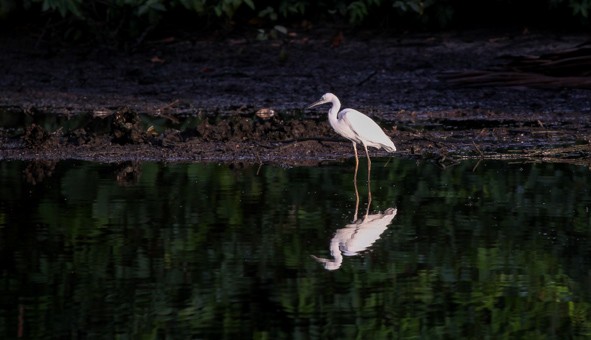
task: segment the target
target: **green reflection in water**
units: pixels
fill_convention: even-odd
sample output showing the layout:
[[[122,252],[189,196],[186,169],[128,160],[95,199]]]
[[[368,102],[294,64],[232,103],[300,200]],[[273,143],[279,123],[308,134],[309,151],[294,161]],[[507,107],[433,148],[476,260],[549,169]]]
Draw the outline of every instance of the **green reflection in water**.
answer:
[[[3,338],[95,338],[227,338],[233,336],[256,338],[492,338],[509,337],[532,338],[584,338],[591,335],[591,280],[590,173],[587,168],[555,164],[529,164],[498,162],[466,162],[444,170],[429,163],[393,159],[373,164],[371,215],[395,207],[396,212],[364,252],[347,254],[345,241],[335,248],[344,253],[340,266],[329,271],[312,257],[331,259],[331,239],[352,222],[356,204],[352,165],[311,168],[250,167],[239,168],[209,164],[102,164],[78,162],[0,162],[0,257],[1,261],[0,328]],[[367,186],[360,172],[360,218],[364,215],[367,202]]]

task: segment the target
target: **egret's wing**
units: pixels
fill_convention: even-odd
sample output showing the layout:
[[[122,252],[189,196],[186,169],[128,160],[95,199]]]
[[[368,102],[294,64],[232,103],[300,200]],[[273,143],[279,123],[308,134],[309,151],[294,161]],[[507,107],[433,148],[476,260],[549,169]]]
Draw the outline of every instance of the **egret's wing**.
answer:
[[[339,113],[340,118],[342,119],[344,124],[348,125],[353,132],[357,135],[359,139],[365,141],[367,145],[378,144],[383,144],[388,145],[392,143],[390,139],[376,122],[361,112],[351,109],[345,109]]]

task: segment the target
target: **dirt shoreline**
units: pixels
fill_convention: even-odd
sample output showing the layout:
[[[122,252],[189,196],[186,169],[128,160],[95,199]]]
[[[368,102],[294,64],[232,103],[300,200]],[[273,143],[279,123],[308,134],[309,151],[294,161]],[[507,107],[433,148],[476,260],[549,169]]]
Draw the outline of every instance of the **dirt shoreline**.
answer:
[[[257,41],[254,32],[218,40],[186,36],[146,42],[139,50],[126,53],[94,46],[63,46],[46,43],[31,35],[22,36],[5,34],[0,37],[0,75],[0,160],[57,160],[74,159],[108,162],[139,160],[258,163],[269,162],[293,165],[317,164],[326,160],[343,160],[353,156],[351,144],[337,136],[328,126],[325,107],[309,110],[302,109],[326,92],[337,93],[345,107],[354,107],[375,118],[394,141],[399,151],[394,156],[432,159],[444,164],[466,158],[525,158],[536,161],[558,161],[589,165],[591,157],[590,90],[574,88],[488,87],[456,87],[446,81],[444,76],[453,72],[490,69],[504,64],[503,55],[534,55],[573,48],[587,41],[585,34],[545,32],[502,32],[482,31],[385,35],[370,33],[343,33],[344,40],[334,40],[339,30],[319,30],[294,32],[276,39]],[[268,118],[257,114],[262,109],[272,109],[275,116]],[[379,151],[371,151],[372,156],[387,155]]]

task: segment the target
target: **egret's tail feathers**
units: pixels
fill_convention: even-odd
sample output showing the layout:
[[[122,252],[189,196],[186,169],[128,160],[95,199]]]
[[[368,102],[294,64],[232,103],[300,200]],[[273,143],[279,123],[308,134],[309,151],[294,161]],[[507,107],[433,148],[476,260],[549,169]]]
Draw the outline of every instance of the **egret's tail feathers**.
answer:
[[[383,145],[383,148],[388,152],[395,152],[396,150],[396,148],[394,144],[392,143],[389,145]]]

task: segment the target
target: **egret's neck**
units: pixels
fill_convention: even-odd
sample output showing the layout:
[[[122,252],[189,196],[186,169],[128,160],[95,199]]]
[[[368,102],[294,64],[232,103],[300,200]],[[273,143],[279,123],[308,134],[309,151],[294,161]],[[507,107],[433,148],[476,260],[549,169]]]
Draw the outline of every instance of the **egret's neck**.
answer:
[[[337,116],[341,106],[341,104],[338,98],[334,97],[331,102],[332,106],[329,111],[329,121],[334,128],[335,124],[339,121]]]

